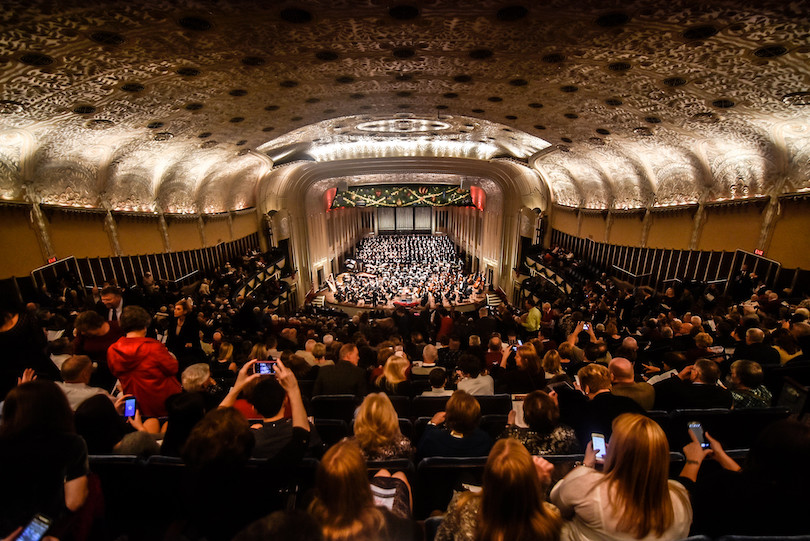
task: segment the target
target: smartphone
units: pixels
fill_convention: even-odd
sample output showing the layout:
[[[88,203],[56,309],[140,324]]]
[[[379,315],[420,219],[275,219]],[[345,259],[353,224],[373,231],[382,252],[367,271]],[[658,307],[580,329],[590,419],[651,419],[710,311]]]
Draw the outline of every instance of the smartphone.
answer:
[[[606,445],[604,435],[599,433],[592,433],[592,445],[596,455],[596,459],[597,463],[603,463],[605,459],[606,453]]]
[[[587,331],[588,330],[590,329],[590,323],[584,323],[583,326],[583,330]]]
[[[51,519],[41,514],[36,514],[26,526],[16,539],[18,541],[40,541],[44,536],[48,530],[51,524]]]
[[[517,344],[518,346],[522,346],[523,344],[523,342],[521,340],[517,340]]]
[[[135,416],[136,408],[136,397],[130,397],[125,399],[124,404],[124,417],[130,418]]]
[[[256,363],[256,373],[264,375],[275,375],[276,370],[275,369],[276,361],[260,361]]]
[[[706,449],[710,447],[710,445],[705,437],[703,428],[701,423],[697,421],[692,421],[688,423],[688,428],[696,437],[702,448]]]

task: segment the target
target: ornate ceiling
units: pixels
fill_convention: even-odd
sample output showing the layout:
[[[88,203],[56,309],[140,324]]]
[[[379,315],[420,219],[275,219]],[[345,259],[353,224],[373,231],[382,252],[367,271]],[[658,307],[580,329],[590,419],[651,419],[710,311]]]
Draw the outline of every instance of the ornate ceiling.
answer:
[[[810,189],[810,3],[802,1],[670,0],[421,1],[335,0],[293,2],[223,1],[78,1],[10,0],[0,12],[0,199],[120,210],[209,213],[255,206],[258,183],[272,181],[272,167],[293,160],[331,161],[396,156],[484,159],[512,158],[533,168],[549,185],[556,203],[587,208],[646,208],[797,193]]]

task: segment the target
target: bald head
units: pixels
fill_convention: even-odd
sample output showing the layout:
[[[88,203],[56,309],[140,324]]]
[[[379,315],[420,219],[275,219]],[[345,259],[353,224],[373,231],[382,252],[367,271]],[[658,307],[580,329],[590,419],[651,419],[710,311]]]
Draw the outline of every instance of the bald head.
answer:
[[[622,343],[621,347],[636,351],[638,350],[638,344],[635,338],[631,337],[626,337],[622,342]]]
[[[616,357],[609,362],[609,367],[612,383],[634,383],[634,376],[633,365],[628,359],[620,357]]]
[[[746,340],[747,344],[763,343],[765,337],[765,333],[760,329],[756,327],[751,327],[746,332]]]

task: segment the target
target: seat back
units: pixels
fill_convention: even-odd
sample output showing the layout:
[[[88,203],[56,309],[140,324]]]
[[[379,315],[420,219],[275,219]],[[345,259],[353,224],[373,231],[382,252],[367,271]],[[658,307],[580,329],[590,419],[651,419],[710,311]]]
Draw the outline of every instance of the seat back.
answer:
[[[355,410],[359,404],[358,398],[354,395],[320,395],[312,398],[312,413],[315,418],[326,419],[339,419],[344,421],[350,423],[354,417]]]
[[[475,396],[481,407],[481,415],[506,414],[512,409],[512,399],[510,394],[497,394],[489,396]]]
[[[316,417],[314,420],[314,425],[323,442],[327,448],[342,440],[342,439],[351,435],[348,428],[348,424],[343,419],[325,419]]]
[[[421,460],[417,466],[417,480],[414,501],[417,506],[415,510],[416,518],[420,519],[429,516],[433,510],[446,510],[455,489],[461,490],[463,484],[470,484],[480,486],[483,472],[487,457],[467,457],[463,458],[447,457],[432,457]]]
[[[411,418],[426,417],[431,417],[436,413],[444,410],[447,402],[449,400],[449,396],[443,397],[432,397],[418,396],[413,398],[411,405]]]
[[[389,396],[393,406],[397,413],[399,418],[410,418],[411,404],[411,399],[406,396]]]

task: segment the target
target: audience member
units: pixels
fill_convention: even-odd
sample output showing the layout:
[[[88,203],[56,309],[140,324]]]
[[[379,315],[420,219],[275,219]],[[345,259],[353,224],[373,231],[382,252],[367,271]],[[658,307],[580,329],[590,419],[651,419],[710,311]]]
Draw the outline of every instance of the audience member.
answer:
[[[421,396],[451,396],[454,391],[445,389],[447,382],[447,373],[442,367],[436,367],[431,370],[428,377],[431,389],[423,392]]]
[[[324,366],[320,369],[314,385],[313,395],[352,394],[359,396],[365,396],[367,389],[365,372],[358,367],[359,357],[359,350],[355,344],[346,344],[340,348],[339,361],[333,366]]]
[[[140,410],[145,417],[160,417],[166,415],[165,401],[168,397],[181,391],[181,386],[177,380],[178,362],[161,343],[154,339],[145,337],[151,318],[144,308],[136,306],[126,306],[121,317],[121,329],[126,334],[108,349],[108,362],[112,374],[119,378],[123,393],[136,396]]]
[[[489,435],[479,427],[481,416],[479,403],[473,396],[463,391],[455,391],[446,404],[446,411],[435,414],[428,424],[422,437],[418,444],[417,451],[420,458],[432,456],[458,457],[471,456],[484,456],[488,454],[492,445],[492,441]],[[439,428],[443,423],[445,428]]]
[[[731,408],[733,400],[731,393],[719,385],[720,369],[714,361],[700,358],[694,365],[689,365],[680,372],[677,377],[672,377],[655,384],[655,409],[667,410],[682,409]]]
[[[358,409],[353,428],[354,439],[360,448],[366,460],[385,460],[397,458],[413,458],[414,450],[409,439],[402,435],[397,414],[388,396],[383,393],[370,393],[364,400]]]
[[[82,355],[73,355],[62,364],[61,371],[63,382],[57,382],[57,384],[66,396],[71,407],[75,411],[82,402],[92,396],[99,395],[106,396],[111,402],[115,399],[106,391],[99,387],[89,386],[94,368],[92,360],[88,356]]]
[[[771,406],[772,398],[771,392],[763,385],[764,375],[762,368],[757,362],[745,360],[738,360],[731,363],[729,378],[729,389],[732,396],[734,409],[755,408],[765,408]]]
[[[608,367],[610,372],[612,386],[611,393],[615,395],[624,396],[633,399],[646,411],[653,409],[655,401],[655,390],[649,383],[643,382],[635,382],[633,366],[629,360],[621,357],[616,357],[611,360]]]
[[[625,414],[615,418],[602,473],[595,469],[596,459],[591,442],[587,447],[583,466],[574,469],[552,489],[550,499],[559,509],[566,522],[563,528],[563,538],[568,539],[682,539],[688,536],[692,519],[692,509],[687,491],[679,482],[668,480],[669,462],[669,446],[664,432],[655,421],[638,414]]]
[[[512,439],[502,439],[495,444],[489,454],[484,470],[481,492],[465,492],[457,494],[450,503],[447,514],[436,535],[436,541],[473,541],[477,539],[528,541],[556,541],[561,537],[562,521],[556,508],[545,501],[546,491],[551,480],[552,465],[540,457],[533,457],[521,443]]]
[[[571,427],[560,423],[560,416],[559,409],[555,401],[545,391],[534,391],[526,396],[523,401],[523,415],[527,428],[520,427],[515,424],[516,411],[512,409],[508,416],[508,425],[498,438],[514,438],[521,442],[529,451],[533,455],[558,454],[572,454],[580,452],[581,448],[574,431]]]

